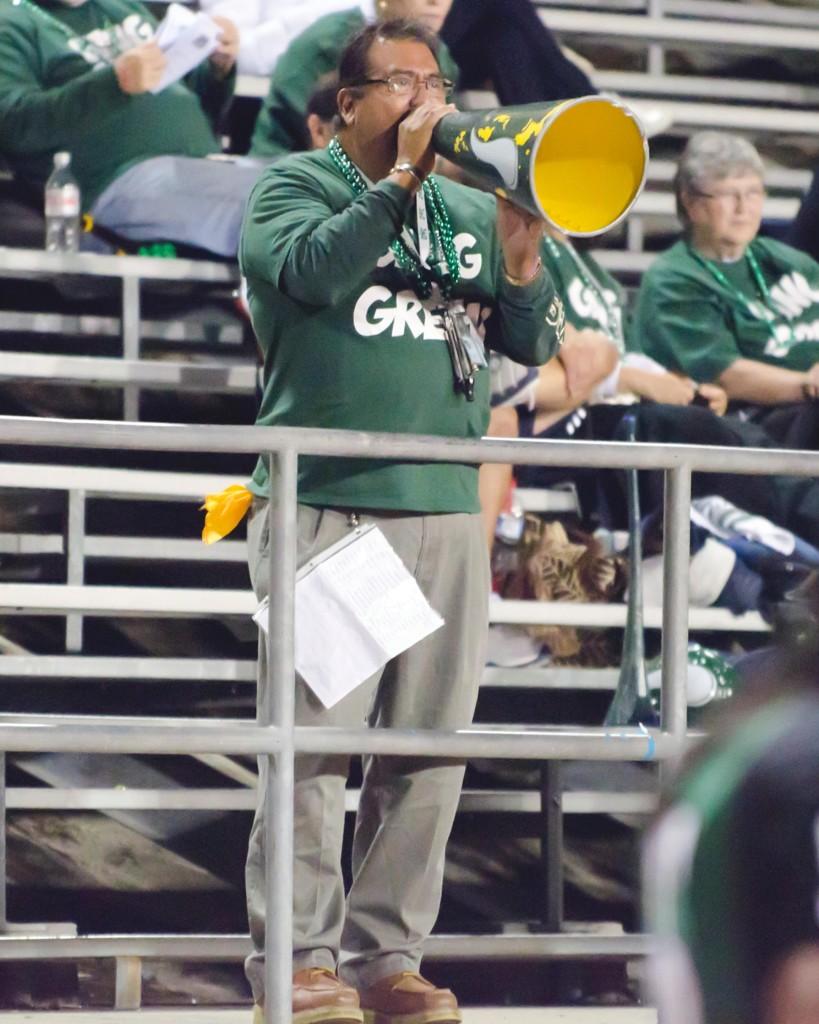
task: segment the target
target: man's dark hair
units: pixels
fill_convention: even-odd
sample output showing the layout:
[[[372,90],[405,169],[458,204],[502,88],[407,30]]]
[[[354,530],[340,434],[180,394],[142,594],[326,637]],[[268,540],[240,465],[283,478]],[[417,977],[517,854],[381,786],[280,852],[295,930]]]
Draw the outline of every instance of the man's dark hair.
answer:
[[[350,88],[360,84],[368,77],[369,69],[368,61],[370,49],[376,40],[391,41],[413,41],[426,45],[433,55],[438,61],[439,45],[437,37],[420,23],[409,19],[394,19],[369,25],[354,35],[348,42],[339,59],[339,88]]]
[[[307,102],[306,115],[315,114],[323,121],[332,121],[337,114],[337,95],[339,88],[338,78],[335,71],[320,78],[317,83]]]

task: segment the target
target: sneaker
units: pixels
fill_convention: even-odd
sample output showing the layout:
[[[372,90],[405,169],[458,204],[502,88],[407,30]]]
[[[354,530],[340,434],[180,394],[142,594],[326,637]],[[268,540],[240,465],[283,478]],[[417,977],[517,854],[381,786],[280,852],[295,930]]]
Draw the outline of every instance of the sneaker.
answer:
[[[330,969],[313,967],[300,970],[293,975],[292,1024],[363,1024],[364,1018],[360,1008],[358,994],[353,988],[345,984]],[[253,1024],[264,1024],[264,1008],[257,1004],[254,1008]]]
[[[542,643],[529,636],[523,627],[500,624],[491,624],[489,628],[486,662],[490,665],[501,667],[520,667],[534,663],[541,657]]]
[[[438,988],[417,973],[405,971],[382,979],[359,994],[366,1024],[460,1024],[462,1017],[454,994],[448,989]]]

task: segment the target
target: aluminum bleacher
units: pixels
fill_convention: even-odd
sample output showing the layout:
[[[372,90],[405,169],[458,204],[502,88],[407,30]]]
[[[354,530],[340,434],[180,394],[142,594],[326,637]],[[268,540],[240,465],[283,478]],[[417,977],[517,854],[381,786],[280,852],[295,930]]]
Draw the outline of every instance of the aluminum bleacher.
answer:
[[[815,52],[819,44],[819,23],[811,27],[770,21],[761,23],[735,18],[723,21],[725,11],[720,12],[720,18],[686,17],[646,14],[628,14],[574,9],[566,10],[551,6],[540,11],[541,18],[550,29],[564,37],[589,36],[630,47],[658,43],[669,45],[720,49],[793,51],[806,53]]]
[[[120,536],[89,525],[85,512],[96,501],[199,502],[204,495],[236,481],[231,477],[55,465],[43,463],[0,463],[0,500],[24,492],[49,492],[65,503],[65,529],[55,529],[53,521],[0,532],[0,555],[58,559],[65,579],[55,583],[0,582],[0,617],[50,617],[65,624],[65,652],[33,653],[0,640],[0,689],[11,693],[39,681],[49,686],[79,687],[93,680],[124,687],[132,683],[238,685],[249,703],[255,681],[255,663],[247,657],[100,656],[84,646],[83,621],[87,618],[246,622],[256,603],[246,586],[222,587],[88,584],[88,564],[125,565],[138,573],[140,563],[160,563],[182,576],[187,565],[244,562],[244,542],[230,538],[208,548],[193,536]],[[713,126],[773,140],[786,133],[811,145],[819,131],[819,88],[807,84],[663,73],[665,48],[810,55],[819,46],[819,12],[769,5],[732,4],[708,0],[602,0],[538,0],[545,23],[579,48],[596,38],[646,55],[647,71],[599,70],[594,84],[625,96],[660,99],[675,114],[675,134]],[[226,290],[236,283],[235,267],[206,261],[60,255],[0,248],[0,276],[27,278],[86,274],[120,280],[122,308],[120,317],[8,310],[0,330],[3,347],[14,334],[120,338],[121,356],[8,351],[0,358],[0,379],[79,383],[123,389],[125,419],[137,419],[142,390],[252,394],[254,379],[253,362],[236,351],[243,338],[234,324],[220,328],[224,350],[198,362],[148,359],[143,341],[201,342],[207,332],[194,322],[161,321],[143,316],[140,292],[144,281],[198,280]],[[108,956],[117,962],[117,1006],[139,1006],[141,961],[147,958],[238,960],[248,951],[246,935],[87,935],[76,938],[7,932],[0,913],[0,960]],[[240,786],[204,786],[182,790],[61,786],[11,786],[3,801],[9,810],[204,809],[246,813],[253,805],[252,772],[225,754],[196,754]],[[650,946],[644,935],[577,935],[567,928],[561,934],[434,935],[426,952],[431,959],[570,959],[641,956]],[[605,267],[633,281],[655,257],[639,250],[648,227],[672,230],[676,222],[669,186],[674,166],[665,159],[650,163],[647,191],[632,211],[627,249],[602,249],[594,253]],[[585,626],[623,626],[626,607],[498,600],[490,607],[493,622]],[[485,669],[484,689],[611,691],[618,671],[546,667]],[[657,800],[653,785],[644,791],[560,790],[559,811],[564,814],[611,813],[636,817],[651,812]],[[544,814],[544,790],[469,788],[462,795],[461,812]],[[810,177],[806,170],[773,169],[766,218],[789,220]],[[756,614],[737,617],[722,609],[688,609],[690,629],[763,636],[769,626]],[[654,1011],[605,1009],[600,1016],[556,1010],[555,1019],[578,1023],[654,1021]],[[528,1020],[527,1011],[465,1011],[466,1024],[492,1019],[494,1024]],[[239,94],[258,98],[267,91],[264,81],[239,77]],[[41,717],[43,732],[93,722]],[[157,728],[156,719],[130,719],[134,736]],[[660,629],[662,608],[645,609],[646,629]],[[107,1024],[108,1016],[88,1014],[88,1024]],[[110,1024],[131,1024],[126,1015],[115,1014]],[[349,791],[348,811],[356,806],[358,791]],[[25,1019],[46,1024],[46,1015],[30,1014]],[[537,1020],[550,1021],[549,1011],[536,1009]],[[208,1021],[223,1019],[218,1012],[206,1011]],[[174,1008],[173,1021],[189,1019]],[[189,1024],[206,1018],[195,1010]],[[127,732],[128,719],[114,724]]]
[[[819,11],[806,5],[785,5],[767,2],[739,3],[728,0],[532,0],[536,6],[544,9],[543,17],[548,17],[547,11],[552,8],[572,8],[581,7],[585,10],[608,12],[653,13],[671,17],[701,18],[729,22],[735,21],[775,25],[819,28]]]
[[[7,550],[26,550],[61,551],[72,557],[76,571],[65,583],[0,583],[0,612],[7,614],[81,614],[116,617],[125,615],[203,617],[250,616],[255,610],[255,600],[248,588],[229,590],[139,586],[84,586],[85,558],[143,559],[147,562],[157,560],[241,560],[242,542],[225,540],[209,547],[192,538],[160,538],[85,536],[85,515],[74,517],[75,530],[68,524],[67,537],[51,534],[0,537]],[[231,478],[190,474],[6,463],[0,465],[0,488],[63,491],[89,501],[96,497],[161,501],[185,499],[200,503],[206,493],[217,491],[234,482]],[[506,623],[593,626],[623,626],[626,606],[532,601],[497,601],[490,606],[491,622]],[[769,628],[757,613],[735,616],[723,609],[689,609],[690,628],[764,633]],[[646,628],[660,628],[661,609],[646,608]]]
[[[229,754],[268,751],[273,733],[247,723],[215,719],[4,714],[0,729],[5,749],[23,751]],[[550,459],[558,464],[588,463],[597,467],[621,465],[625,460],[656,461],[673,473],[666,536],[667,571],[674,584],[666,587],[665,640],[677,635],[676,655],[684,654],[686,606],[685,547],[688,489],[678,474],[718,466],[760,473],[775,460],[778,467],[801,473],[814,472],[813,456],[773,453],[719,452],[695,449],[668,451],[660,447],[612,445],[605,448],[576,442],[570,445],[549,444]],[[446,748],[455,756],[631,761],[672,755],[671,733],[656,730],[550,729],[530,726],[482,724],[446,737]],[[119,1005],[138,1004],[140,963],[143,957],[239,958],[246,947],[247,937],[203,935],[72,936],[58,932],[47,935],[30,930],[26,935],[10,934],[0,938],[0,958],[109,956],[117,961]],[[438,935],[429,943],[429,956],[450,959],[536,959],[641,956],[649,946],[645,937],[613,931],[603,934],[568,929],[544,934],[511,933],[500,936]],[[110,447],[157,443],[210,450],[220,434],[212,428],[83,423],[69,439],[66,424],[5,419],[0,428],[5,441],[72,444],[77,439]],[[75,807],[187,808],[226,805],[237,811],[252,803],[247,782],[237,789],[201,787],[183,795],[149,790],[118,795],[94,786],[82,794],[65,785],[50,796],[19,786],[9,799],[15,807],[56,807],[64,800]],[[545,783],[537,794],[524,790],[464,792],[463,809],[530,814],[536,811],[583,813],[605,809],[632,816],[648,812],[654,804],[651,789],[602,795],[582,790],[556,800]],[[71,612],[118,614],[110,603],[115,596],[150,609],[178,613],[181,607],[162,603],[152,587],[57,587],[63,593],[26,592],[14,583],[0,587],[0,606],[16,614],[66,607]],[[44,464],[38,472],[54,489],[82,483],[100,493],[172,499],[218,484],[211,478],[179,480],[163,489],[164,474],[152,474],[148,485],[126,471],[84,480],[76,467],[59,467],[63,479],[54,481]],[[372,729],[360,748],[375,750],[378,743],[390,743],[389,750],[441,751],[441,738],[427,740],[419,733],[378,737]],[[547,449],[506,442],[484,446],[489,458],[527,461],[544,457]],[[219,592],[210,591],[210,614],[246,615],[255,603],[238,587],[227,606]],[[266,437],[288,437],[287,433],[240,428],[220,443],[256,451]],[[14,487],[31,478],[24,463],[4,472],[6,485]],[[311,451],[340,441],[324,432],[310,432]],[[184,613],[191,612],[189,588],[164,588],[182,595]],[[466,458],[468,454],[447,444],[446,457]],[[298,742],[311,742],[302,737],[313,730],[298,730]],[[686,740],[683,714],[678,742]],[[376,456],[381,452],[373,438],[369,451]],[[605,606],[596,606],[598,625]]]
[[[136,392],[144,390],[162,390],[221,393],[254,394],[257,368],[247,360],[240,362],[213,361],[209,362],[175,361],[151,359],[135,359],[6,352],[0,364],[0,379],[17,380],[35,380],[56,385],[67,383],[81,383],[103,387],[119,387]]]
[[[5,345],[0,367],[0,380],[27,380],[55,386],[70,383],[121,389],[123,396],[123,419],[139,420],[140,396],[143,390],[253,395],[255,384],[255,356],[234,350],[243,344],[244,334],[238,319],[219,323],[184,320],[144,322],[142,314],[142,288],[146,282],[157,281],[167,284],[197,282],[230,292],[238,282],[237,267],[220,261],[45,252],[37,250],[0,247],[0,278],[48,281],[79,279],[113,279],[119,282],[120,317],[6,310],[0,320],[0,335]],[[105,336],[118,339],[119,356],[110,357],[68,353],[13,351],[13,339],[46,337],[65,338],[73,336],[85,341]],[[190,349],[193,342],[228,350],[205,356],[187,353],[185,359],[150,358],[143,345],[148,339],[160,340],[165,344]]]

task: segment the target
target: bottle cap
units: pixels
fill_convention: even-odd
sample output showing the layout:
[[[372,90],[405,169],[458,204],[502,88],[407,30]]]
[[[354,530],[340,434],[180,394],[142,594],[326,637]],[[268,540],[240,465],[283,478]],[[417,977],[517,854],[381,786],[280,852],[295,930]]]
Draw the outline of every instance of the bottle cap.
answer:
[[[61,151],[54,154],[53,160],[55,168],[60,169],[66,167],[70,164],[71,158],[70,152],[65,151]]]

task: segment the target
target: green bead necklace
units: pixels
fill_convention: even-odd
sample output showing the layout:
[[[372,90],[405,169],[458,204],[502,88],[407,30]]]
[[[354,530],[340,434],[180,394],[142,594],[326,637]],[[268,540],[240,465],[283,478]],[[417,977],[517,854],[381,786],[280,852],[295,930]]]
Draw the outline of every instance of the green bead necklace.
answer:
[[[452,224],[437,182],[431,177],[423,181],[422,188],[429,215],[432,240],[432,252],[428,267],[424,266],[417,255],[399,237],[392,242],[390,248],[400,269],[410,278],[417,293],[424,299],[432,294],[433,284],[437,284],[444,298],[449,298],[460,279],[460,263],[455,245]],[[363,177],[344,150],[338,138],[334,136],[328,147],[329,156],[357,196],[367,192],[367,185]]]

